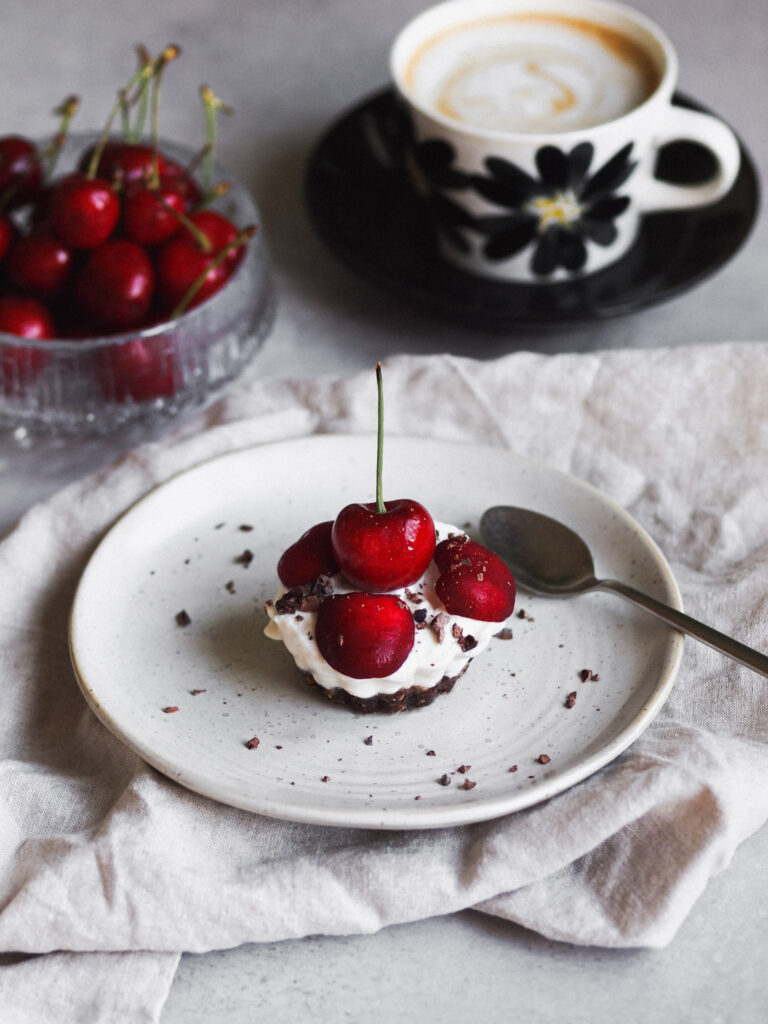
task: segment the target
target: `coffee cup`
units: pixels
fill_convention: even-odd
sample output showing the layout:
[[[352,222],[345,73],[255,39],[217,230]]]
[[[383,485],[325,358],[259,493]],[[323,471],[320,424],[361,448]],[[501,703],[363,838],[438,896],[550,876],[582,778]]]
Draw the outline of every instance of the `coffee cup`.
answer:
[[[390,54],[391,75],[404,116],[406,164],[411,182],[429,209],[442,257],[463,269],[482,276],[527,284],[569,280],[600,271],[626,254],[635,241],[643,215],[653,211],[685,209],[714,203],[730,191],[740,166],[740,146],[732,130],[714,116],[673,103],[679,61],[665,32],[642,14],[610,0],[448,0],[417,15],[397,36]],[[663,182],[654,175],[659,148],[676,141],[694,142],[711,151],[716,169],[712,179],[692,185]]]

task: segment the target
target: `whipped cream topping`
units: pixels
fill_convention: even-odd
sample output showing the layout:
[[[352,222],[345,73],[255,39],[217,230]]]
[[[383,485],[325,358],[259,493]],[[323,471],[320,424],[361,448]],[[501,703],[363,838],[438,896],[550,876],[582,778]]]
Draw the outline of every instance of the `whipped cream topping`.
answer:
[[[266,612],[270,620],[264,632],[270,639],[282,640],[300,670],[311,674],[317,683],[326,689],[340,688],[355,697],[365,699],[380,694],[392,694],[400,689],[415,686],[427,689],[435,685],[445,676],[457,677],[470,660],[485,649],[492,638],[503,626],[503,622],[488,622],[450,614],[435,593],[435,584],[440,573],[433,561],[421,579],[408,587],[393,591],[413,612],[427,613],[423,626],[416,628],[414,646],[400,668],[386,677],[358,679],[337,672],[322,656],[315,641],[316,612],[278,613],[276,603],[287,589],[281,586],[272,602],[267,604]],[[334,594],[349,593],[355,589],[340,573],[330,578],[330,585]],[[452,525],[435,522],[438,541],[465,532]],[[474,646],[467,642],[468,637],[474,638]],[[431,625],[438,615],[440,622]]]

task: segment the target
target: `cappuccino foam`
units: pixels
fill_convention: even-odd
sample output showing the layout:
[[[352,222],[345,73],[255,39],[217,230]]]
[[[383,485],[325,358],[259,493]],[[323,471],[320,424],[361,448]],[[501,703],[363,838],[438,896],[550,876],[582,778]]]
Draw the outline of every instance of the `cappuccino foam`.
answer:
[[[556,14],[523,13],[493,16],[450,28],[432,37],[414,52],[405,70],[404,83],[423,106],[464,125],[490,130],[542,133],[584,129],[618,118],[643,103],[656,88],[660,75],[649,53],[624,34],[593,22]]]

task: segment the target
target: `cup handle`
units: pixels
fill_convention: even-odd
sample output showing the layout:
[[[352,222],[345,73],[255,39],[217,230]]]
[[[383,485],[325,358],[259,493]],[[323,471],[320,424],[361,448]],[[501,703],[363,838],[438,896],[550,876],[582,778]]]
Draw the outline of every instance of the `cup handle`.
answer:
[[[696,207],[714,203],[724,196],[733,185],[739,170],[741,159],[739,142],[731,129],[723,122],[711,115],[677,106],[670,106],[663,129],[658,135],[656,141],[659,148],[668,143],[676,141],[690,141],[704,146],[712,151],[718,162],[718,171],[710,181],[693,185],[676,185],[652,178],[644,188],[640,204],[643,213],[655,210]]]

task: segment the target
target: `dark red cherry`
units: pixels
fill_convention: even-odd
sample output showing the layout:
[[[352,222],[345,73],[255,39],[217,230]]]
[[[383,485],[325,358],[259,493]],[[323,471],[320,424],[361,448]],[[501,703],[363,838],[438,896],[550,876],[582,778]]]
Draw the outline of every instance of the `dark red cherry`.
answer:
[[[156,261],[159,288],[164,302],[170,311],[184,299],[192,285],[208,270],[202,284],[189,304],[188,309],[199,305],[219,290],[228,279],[242,256],[243,246],[236,247],[218,266],[213,266],[215,257],[237,238],[237,229],[230,221],[213,211],[202,211],[191,215],[189,219],[204,235],[211,248],[206,252],[191,232],[184,227],[160,249]]]
[[[165,338],[132,339],[104,350],[99,375],[100,383],[105,397],[120,402],[129,400],[144,401],[173,395],[176,387],[175,380],[176,359]]]
[[[92,250],[76,276],[75,295],[77,306],[83,316],[101,330],[110,331],[130,330],[144,322],[152,302],[155,280],[153,267],[144,249],[129,240],[115,238]]]
[[[12,283],[21,290],[39,298],[48,299],[53,298],[61,293],[68,280],[73,267],[74,259],[72,250],[61,242],[52,232],[40,229],[27,236],[18,239],[12,248],[8,257],[8,272]]]
[[[203,196],[202,191],[195,178],[185,167],[174,161],[166,159],[163,176],[168,182],[173,182],[185,201],[185,210],[188,212],[195,209],[202,200]]]
[[[436,550],[435,562],[442,571],[435,585],[436,593],[449,613],[483,621],[503,621],[513,612],[516,593],[515,582],[507,566],[495,553],[468,539],[462,542],[458,537],[441,543]]]
[[[116,193],[108,182],[98,178],[90,179],[80,173],[72,173],[56,180],[50,187],[46,202],[53,230],[64,244],[76,249],[94,249],[110,237],[117,224],[120,212],[120,206]]]
[[[412,499],[400,499],[385,503],[385,512],[378,512],[376,503],[352,504],[342,509],[334,523],[332,534],[334,552],[341,571],[357,588],[378,592],[392,591],[416,582],[423,575],[435,552],[435,529],[433,520],[424,506]]]
[[[112,139],[107,142],[102,151],[95,173],[100,177],[110,182],[119,179],[126,183],[145,181],[155,170],[155,151],[153,146],[139,143],[128,143],[121,140]],[[96,146],[90,146],[82,155],[78,164],[78,170],[84,173],[88,173]],[[165,159],[161,153],[157,153],[158,170],[161,174],[165,167]]]
[[[126,238],[142,246],[155,246],[166,241],[179,230],[181,223],[173,211],[183,214],[186,208],[184,195],[177,187],[174,181],[162,175],[158,187],[152,187],[143,182],[133,182],[126,187],[123,200],[122,223],[123,232]]]
[[[53,337],[55,332],[52,318],[47,308],[37,300],[18,296],[2,296],[0,300],[0,333],[8,333],[21,338],[41,340]],[[0,344],[0,374],[3,392],[10,397],[23,394],[27,385],[35,379],[50,359],[49,353],[40,348],[20,345]]]
[[[278,562],[277,571],[279,579],[288,588],[299,587],[316,579],[322,575],[333,575],[339,571],[331,541],[332,520],[317,524],[309,529],[292,545],[284,552]]]
[[[11,209],[18,207],[34,199],[41,185],[43,174],[42,164],[35,144],[22,136],[14,135],[0,136],[0,197],[3,201],[4,208]]]
[[[394,595],[353,592],[327,598],[319,605],[315,633],[320,653],[336,671],[353,678],[382,678],[395,672],[405,661],[414,644],[415,628],[412,614],[406,605]]]

